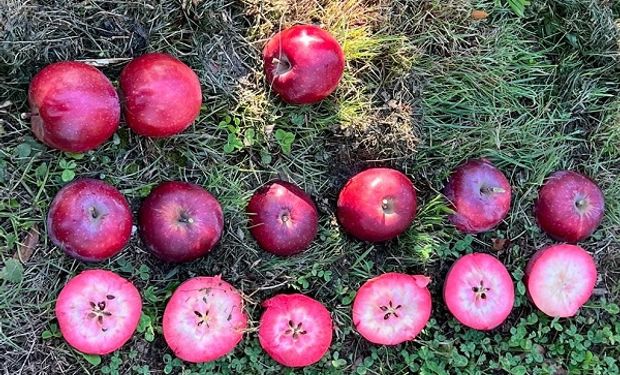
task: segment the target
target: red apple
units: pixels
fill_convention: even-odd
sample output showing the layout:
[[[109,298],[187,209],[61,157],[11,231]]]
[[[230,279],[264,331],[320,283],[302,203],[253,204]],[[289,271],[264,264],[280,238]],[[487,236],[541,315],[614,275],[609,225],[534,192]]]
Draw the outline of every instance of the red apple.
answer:
[[[445,302],[450,312],[463,324],[471,328],[479,330],[490,330],[502,324],[511,312],[514,302],[514,286],[511,277],[506,268],[498,259],[490,255],[482,253],[472,253],[461,257],[452,266],[446,277],[443,294]]]
[[[340,222],[346,232],[359,239],[371,242],[378,242],[392,239],[406,230],[414,219],[416,210],[416,193],[413,185],[409,178],[397,170],[386,168],[371,168],[360,173],[351,178],[340,192],[337,204],[337,215]]]
[[[231,352],[242,339],[244,331],[247,327],[247,316],[244,311],[242,297],[236,289],[218,276],[213,277],[196,277],[183,282],[174,292],[164,311],[163,320],[163,332],[165,340],[176,356],[188,362],[197,363],[209,362],[217,359]]]
[[[81,179],[68,184],[59,191],[52,202],[47,219],[47,224],[49,236],[53,243],[64,250],[67,254],[84,261],[101,261],[113,256],[120,252],[130,239],[132,226],[132,213],[125,197],[114,187],[102,181],[93,179]]]
[[[199,114],[202,102],[202,96],[200,84],[198,77],[189,67],[179,60],[167,54],[161,53],[149,53],[134,59],[124,68],[120,76],[120,86],[123,98],[125,119],[129,127],[138,134],[151,137],[164,137],[180,133],[192,124]]]
[[[603,193],[593,181],[581,174],[570,171],[557,171],[550,176],[539,192],[538,200],[535,205],[535,214],[540,227],[553,238],[559,241],[574,243],[581,241],[590,236],[598,226],[603,218],[605,205]]]
[[[509,182],[502,172],[486,159],[474,159],[468,161],[457,168],[452,174],[448,183],[445,188],[444,193],[453,206],[454,212],[449,218],[458,230],[467,233],[478,233],[490,230],[502,221],[506,216],[510,208],[511,196],[511,188]]]
[[[263,52],[264,67],[267,80],[270,84],[272,89],[285,101],[292,104],[310,104],[320,101],[332,93],[336,88],[343,74],[345,62],[342,49],[338,42],[326,31],[317,26],[311,25],[297,25],[281,31],[271,38],[265,46]]]
[[[333,323],[329,311],[320,302],[301,294],[279,294],[263,302],[265,310],[260,319],[258,334],[260,344],[270,357],[282,365],[290,367],[301,367],[308,366],[319,361],[328,350],[332,340]]]
[[[118,95],[111,83],[101,71],[84,63],[68,61],[48,65],[36,74],[30,84],[28,95],[31,112],[32,130],[38,139],[49,146],[63,151],[79,153],[94,149],[102,144],[111,137],[118,127],[120,119],[120,107]]]
[[[276,180],[268,183],[256,191],[249,203],[247,209],[250,220],[250,231],[262,249],[277,255],[285,256],[295,254],[307,248],[315,237],[318,225],[318,215],[316,207],[310,197],[301,189],[292,183]]]
[[[431,296],[427,286],[430,281],[429,277],[418,275],[411,275],[399,273],[386,273],[367,281],[359,288],[354,301],[352,311],[353,323],[358,332],[365,338],[371,342],[382,345],[396,345],[414,339],[426,325],[431,315]]]
[[[553,317],[569,317],[574,316],[582,305],[590,298],[597,280],[597,270],[592,256],[579,246],[566,244],[560,244],[547,247],[538,251],[529,261],[525,271],[525,282],[530,300],[544,313]]]
[[[137,327],[141,316],[142,304],[139,292],[131,282],[112,272],[98,269],[84,271],[71,279],[63,288],[58,296],[55,307],[55,311],[60,331],[68,344],[83,353],[94,355],[103,355],[108,354],[120,348],[131,338]]]
[[[154,188],[142,205],[139,211],[139,229],[142,239],[149,250],[161,259],[168,262],[183,262],[195,260],[212,250],[221,236],[223,228],[223,214],[220,204],[208,191],[197,185],[185,182],[174,181],[163,183]]]

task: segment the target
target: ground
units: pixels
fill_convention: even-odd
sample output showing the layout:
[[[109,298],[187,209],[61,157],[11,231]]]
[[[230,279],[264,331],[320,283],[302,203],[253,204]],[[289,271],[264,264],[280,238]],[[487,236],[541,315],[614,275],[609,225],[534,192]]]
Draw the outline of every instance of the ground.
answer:
[[[374,0],[242,0],[127,1],[5,0],[0,5],[0,257],[0,374],[166,373],[199,374],[273,374],[287,372],[263,353],[255,336],[261,301],[279,292],[299,291],[325,302],[336,324],[333,346],[321,362],[296,373],[321,374],[478,374],[619,373],[620,221],[620,107],[619,2],[608,0],[540,0],[526,6],[523,17],[510,6],[525,2],[517,0]],[[200,75],[205,102],[198,121],[183,134],[160,141],[134,135],[123,124],[111,141],[94,151],[78,155],[48,149],[33,138],[28,118],[27,89],[31,76],[48,63],[68,59],[87,60],[98,65],[116,85],[119,73],[128,60],[147,51],[166,51],[185,61]],[[65,255],[47,238],[44,217],[55,193],[70,180],[82,176],[101,178],[118,187],[128,197],[135,212],[150,189],[163,180],[179,179],[204,185],[221,201],[226,217],[225,233],[218,247],[204,259],[184,265],[163,264],[147,253],[136,234],[122,254],[98,265],[84,264]],[[550,172],[565,167],[592,176],[604,190],[607,206],[605,219],[595,234],[581,245],[595,255],[600,276],[593,296],[574,319],[551,319],[536,311],[526,298],[522,278],[524,266],[535,250],[553,242],[538,230],[531,210],[538,188]],[[252,327],[234,353],[211,364],[189,365],[173,358],[161,335],[161,315],[171,291],[186,277],[220,274],[244,293]],[[96,267],[111,269],[132,280],[142,292],[145,310],[138,332],[119,352],[103,358],[84,356],[70,348],[59,335],[53,311],[55,298],[66,281],[81,270]],[[261,47],[280,27],[314,21],[333,33],[343,45],[348,62],[339,90],[320,104],[301,107],[285,105],[267,89],[260,59]],[[334,216],[336,194],[347,178],[363,168],[377,165],[397,167],[411,177],[418,191],[418,214],[412,228],[395,241],[377,245],[362,243],[344,235]],[[434,307],[430,323],[415,341],[391,348],[370,345],[351,328],[350,309],[355,290],[368,279],[387,270],[430,275]],[[518,289],[515,309],[503,326],[485,334],[464,328],[450,316],[441,300],[442,281],[457,256],[474,251],[493,253],[506,264]],[[319,237],[302,256],[278,259],[259,250],[249,234],[244,208],[254,189],[278,175],[300,185],[314,197],[321,215]],[[474,237],[458,233],[446,222],[448,208],[440,193],[452,168],[470,157],[487,157],[506,173],[514,189],[511,214],[496,230]]]

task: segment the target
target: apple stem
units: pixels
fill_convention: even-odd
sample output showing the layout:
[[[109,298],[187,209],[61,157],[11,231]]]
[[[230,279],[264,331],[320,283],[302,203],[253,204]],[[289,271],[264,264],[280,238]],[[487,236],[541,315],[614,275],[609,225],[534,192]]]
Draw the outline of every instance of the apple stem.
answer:
[[[383,199],[382,202],[382,207],[385,211],[388,207],[388,205],[389,203],[387,199]]]
[[[506,190],[500,187],[492,187],[484,186],[479,190],[484,194],[501,193],[505,193],[506,191]]]

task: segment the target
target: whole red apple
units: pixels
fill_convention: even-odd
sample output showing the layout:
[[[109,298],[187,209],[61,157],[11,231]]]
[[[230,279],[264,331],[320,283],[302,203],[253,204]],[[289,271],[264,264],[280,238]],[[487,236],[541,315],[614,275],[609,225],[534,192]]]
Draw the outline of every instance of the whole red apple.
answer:
[[[374,242],[386,241],[397,236],[406,230],[414,219],[416,210],[416,192],[410,179],[402,173],[396,170],[387,168],[371,168],[360,173],[351,178],[340,192],[337,204],[337,216],[345,231],[357,238],[365,241]]]
[[[68,254],[83,261],[102,261],[120,252],[130,239],[132,226],[132,214],[126,199],[116,188],[102,181],[93,179],[81,179],[68,184],[59,191],[52,202],[47,219],[47,226],[50,240]]]
[[[83,152],[94,149],[111,137],[118,127],[120,119],[120,107],[118,95],[111,83],[101,71],[84,63],[68,61],[48,65],[36,74],[30,83],[28,96],[31,112],[31,118],[32,130],[38,139],[49,146],[67,152]]]
[[[540,227],[553,238],[560,241],[575,243],[583,240],[591,235],[599,225],[604,215],[604,197],[602,191],[593,181],[581,174],[570,171],[557,171],[550,176],[539,192],[538,200],[535,205],[535,214]]]
[[[134,59],[124,68],[120,76],[120,86],[123,98],[125,119],[129,127],[138,134],[151,137],[164,137],[180,133],[192,124],[199,114],[202,102],[202,96],[200,84],[198,77],[189,67],[179,60],[167,54],[161,53],[149,53]]]
[[[343,50],[335,38],[326,31],[317,26],[311,25],[297,25],[281,31],[271,38],[265,46],[263,52],[263,60],[266,77],[272,88],[284,101],[293,104],[309,104],[318,102],[332,93],[336,88],[343,74],[345,62]]]
[[[185,182],[173,181],[163,183],[154,188],[142,205],[139,211],[139,229],[143,240],[148,249],[162,260],[169,262],[183,262],[195,260],[209,252],[220,239],[223,228],[223,214],[220,204],[208,191],[197,185]]]
[[[454,212],[449,218],[458,230],[467,233],[480,233],[491,229],[501,222],[506,216],[510,208],[511,196],[511,188],[509,182],[502,172],[486,159],[474,159],[468,161],[457,168],[452,174],[448,183],[445,188],[444,193],[453,206]]]
[[[247,209],[250,221],[250,231],[261,248],[274,254],[284,256],[296,254],[307,248],[315,237],[318,225],[318,215],[316,207],[310,197],[301,189],[292,183],[276,180],[268,183],[256,191],[249,203]]]

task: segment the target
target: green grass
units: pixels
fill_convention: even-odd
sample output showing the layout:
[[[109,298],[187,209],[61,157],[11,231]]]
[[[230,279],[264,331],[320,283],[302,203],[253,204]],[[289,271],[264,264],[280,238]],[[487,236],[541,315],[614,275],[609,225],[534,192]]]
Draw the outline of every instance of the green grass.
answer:
[[[271,374],[288,373],[262,352],[255,334],[263,300],[279,292],[300,291],[325,302],[336,323],[334,341],[327,356],[319,364],[294,373],[323,374],[482,374],[619,373],[620,227],[620,103],[619,4],[607,0],[540,0],[526,7],[524,17],[517,17],[507,1],[450,1],[274,0],[153,2],[137,1],[8,1],[0,4],[0,260],[0,367],[10,373],[94,373]],[[148,51],[168,51],[185,61],[199,74],[205,103],[197,123],[181,135],[156,141],[134,135],[123,125],[112,140],[93,152],[75,156],[48,149],[33,139],[27,116],[27,89],[30,78],[46,64],[63,59],[95,60],[114,82],[127,60]],[[70,180],[81,176],[102,178],[118,187],[129,198],[134,212],[153,186],[164,180],[178,179],[202,184],[221,200],[226,219],[225,233],[219,246],[207,257],[186,265],[163,265],[145,251],[136,235],[120,255],[99,265],[86,265],[67,257],[46,238],[44,218],[53,195]],[[522,279],[524,265],[536,249],[553,242],[538,230],[531,211],[537,190],[549,173],[560,168],[576,169],[593,177],[604,190],[608,211],[598,231],[582,245],[595,255],[600,277],[595,294],[575,319],[551,319],[536,311],[526,299]],[[233,354],[210,364],[190,365],[173,358],[161,335],[161,316],[169,295],[179,283],[190,276],[220,274],[244,293],[252,327]],[[101,358],[85,357],[71,349],[59,336],[53,310],[56,296],[66,281],[81,270],[98,266],[115,271],[132,280],[142,292],[145,312],[137,334],[117,353]],[[283,25],[319,21],[342,42],[348,59],[345,75],[336,93],[318,105],[303,107],[285,105],[267,90],[259,57],[265,41]],[[377,245],[361,243],[343,235],[334,217],[335,199],[345,180],[364,167],[377,165],[398,167],[411,176],[418,190],[419,213],[412,227],[396,241]],[[367,279],[387,270],[430,275],[434,306],[432,320],[416,341],[391,348],[370,345],[351,328],[350,308],[356,289]],[[517,287],[516,306],[506,323],[488,334],[467,329],[455,322],[441,301],[443,276],[456,258],[471,251],[493,252],[508,266]],[[313,196],[321,214],[319,236],[307,252],[292,258],[274,258],[259,250],[247,230],[245,206],[254,189],[276,176],[296,182]],[[510,216],[494,231],[473,237],[458,233],[445,221],[448,210],[440,192],[451,170],[465,159],[484,156],[490,159],[508,175],[514,190]],[[471,10],[482,9],[490,14],[486,20],[472,20]],[[508,238],[507,247],[494,251],[494,241]]]

